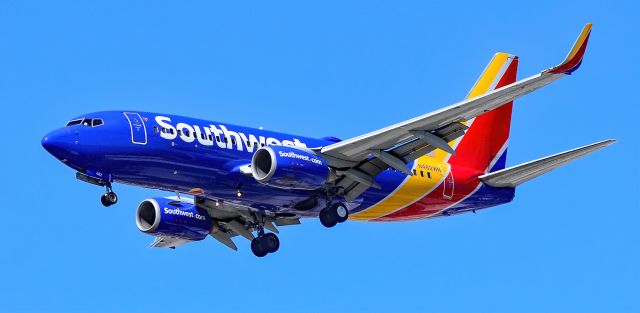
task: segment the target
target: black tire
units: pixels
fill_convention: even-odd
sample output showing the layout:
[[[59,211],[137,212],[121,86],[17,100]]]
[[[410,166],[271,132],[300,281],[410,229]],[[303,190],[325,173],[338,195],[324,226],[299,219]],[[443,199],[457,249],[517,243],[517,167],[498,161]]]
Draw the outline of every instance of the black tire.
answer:
[[[268,252],[266,248],[265,242],[262,237],[255,237],[251,242],[251,249],[255,256],[259,257],[263,257],[267,255]]]
[[[265,245],[267,248],[268,253],[272,253],[276,252],[279,248],[280,244],[279,239],[276,234],[272,233],[266,233],[263,238]]]
[[[346,221],[349,217],[349,213],[348,209],[344,204],[340,203],[334,203],[336,204],[332,205],[332,210],[333,210],[337,217],[337,221],[338,223],[342,223]]]
[[[338,222],[338,217],[336,213],[335,215],[335,211],[330,208],[325,208],[320,211],[319,218],[322,225],[328,228],[331,228],[335,226]]]
[[[110,207],[108,206],[112,205],[109,201],[106,193],[101,196],[101,202],[104,207]]]
[[[106,193],[106,194],[108,201],[112,204],[116,204],[118,200],[116,193],[112,192],[111,192]]]

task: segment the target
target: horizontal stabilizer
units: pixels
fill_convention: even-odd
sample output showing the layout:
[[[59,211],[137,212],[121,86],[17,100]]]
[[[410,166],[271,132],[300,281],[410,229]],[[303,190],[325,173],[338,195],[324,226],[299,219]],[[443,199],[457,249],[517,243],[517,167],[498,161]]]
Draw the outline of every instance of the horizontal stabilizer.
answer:
[[[616,140],[607,140],[574,149],[564,152],[501,170],[483,175],[479,177],[482,182],[493,187],[514,187],[572,161],[616,142]]]

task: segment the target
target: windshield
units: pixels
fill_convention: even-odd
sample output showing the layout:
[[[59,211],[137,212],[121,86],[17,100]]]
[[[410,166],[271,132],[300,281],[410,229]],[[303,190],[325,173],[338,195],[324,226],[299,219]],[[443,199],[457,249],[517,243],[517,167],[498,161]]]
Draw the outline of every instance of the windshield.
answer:
[[[87,118],[83,118],[81,119],[77,119],[69,121],[65,126],[65,127],[70,126],[81,124],[85,126],[92,127],[94,127],[99,126],[104,124],[103,120],[98,118],[93,119]]]

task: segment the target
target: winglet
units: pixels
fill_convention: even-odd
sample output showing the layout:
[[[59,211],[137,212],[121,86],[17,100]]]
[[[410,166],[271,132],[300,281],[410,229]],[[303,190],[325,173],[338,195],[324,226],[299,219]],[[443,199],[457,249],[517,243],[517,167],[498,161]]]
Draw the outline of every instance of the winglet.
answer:
[[[577,39],[569,53],[563,62],[559,65],[546,71],[547,73],[554,74],[565,74],[569,75],[580,67],[587,45],[591,31],[592,25],[591,23],[587,23],[584,27],[581,33]]]

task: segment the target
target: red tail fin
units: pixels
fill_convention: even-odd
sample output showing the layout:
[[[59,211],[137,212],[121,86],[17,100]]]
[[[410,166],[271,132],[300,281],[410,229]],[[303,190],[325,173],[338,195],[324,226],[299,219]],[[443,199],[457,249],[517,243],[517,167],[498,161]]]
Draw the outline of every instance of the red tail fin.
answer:
[[[471,126],[460,140],[456,148],[456,154],[449,159],[449,163],[483,171],[494,171],[505,167],[507,142],[509,137],[512,108],[512,101],[500,107],[481,115],[466,123]],[[515,82],[516,78],[518,62],[518,57],[504,53],[496,53],[470,92],[467,98],[472,98],[487,92]]]

